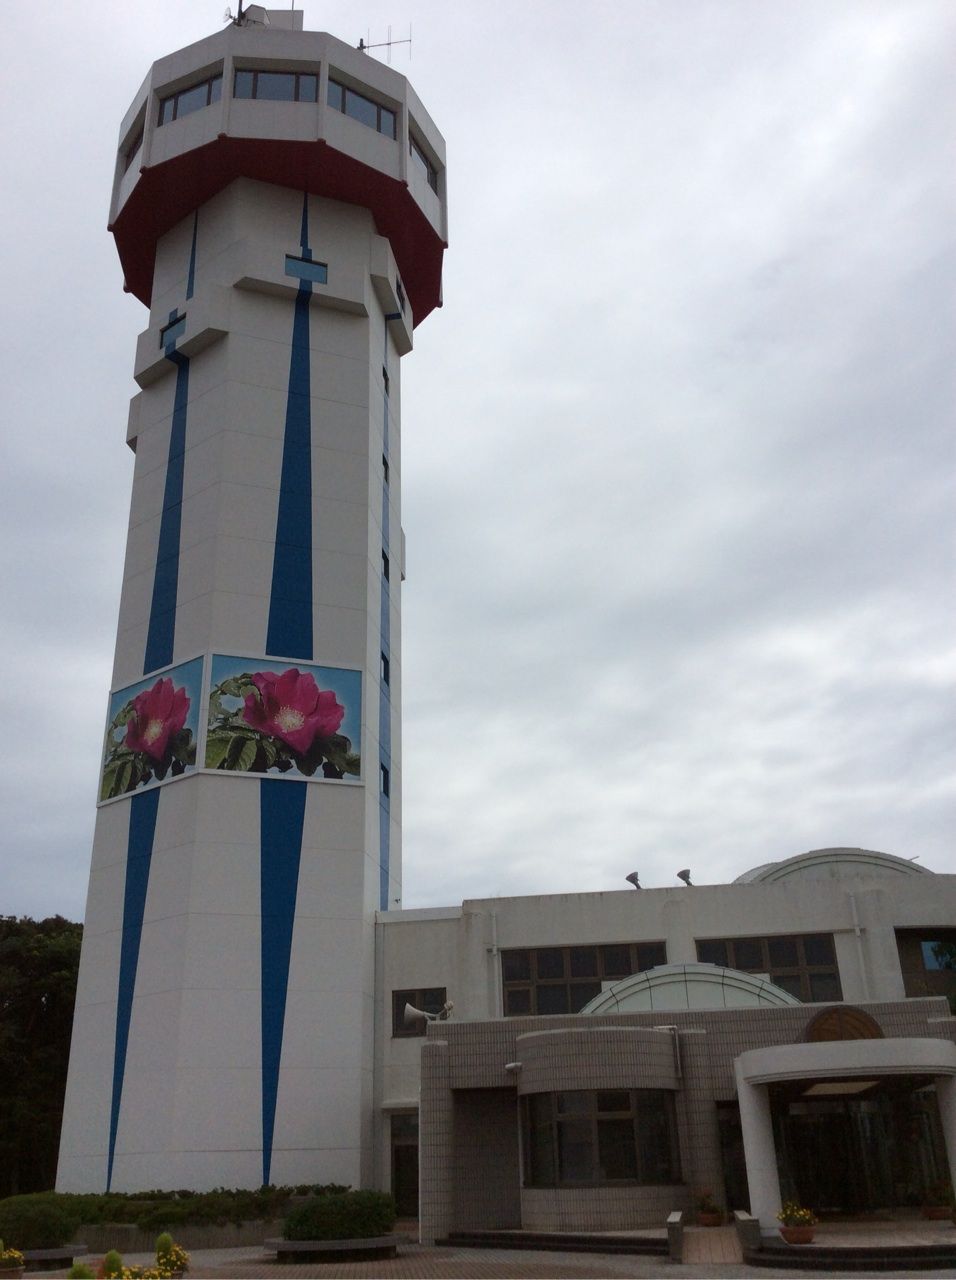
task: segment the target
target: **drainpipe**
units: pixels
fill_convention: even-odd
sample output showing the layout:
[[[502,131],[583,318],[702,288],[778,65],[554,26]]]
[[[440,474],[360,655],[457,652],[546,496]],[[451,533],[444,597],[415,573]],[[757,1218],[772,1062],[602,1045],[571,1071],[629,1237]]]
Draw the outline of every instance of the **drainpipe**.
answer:
[[[503,1017],[503,996],[499,947],[498,942],[498,932],[497,911],[490,912],[492,942],[491,946],[487,949],[492,958],[493,968],[493,979],[492,983],[493,997],[495,1006],[493,1016],[497,1018]]]
[[[675,1074],[678,1080],[682,1080],[682,1063],[679,1036],[679,1028],[675,1025],[658,1025],[653,1028],[654,1030],[671,1032],[674,1058]]]
[[[863,929],[860,923],[856,895],[851,893],[849,897],[854,934],[855,938],[864,1000],[868,1001],[871,997],[863,944]]]

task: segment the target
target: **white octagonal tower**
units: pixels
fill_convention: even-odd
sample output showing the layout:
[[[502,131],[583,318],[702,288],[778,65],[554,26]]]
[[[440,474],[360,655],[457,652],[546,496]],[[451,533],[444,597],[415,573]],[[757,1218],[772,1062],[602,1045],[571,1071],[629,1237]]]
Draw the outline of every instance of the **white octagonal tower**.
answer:
[[[412,329],[438,304],[446,229],[444,142],[405,77],[326,34],[301,31],[302,14],[249,8],[242,21],[155,63],[122,124],[110,221],[129,289],[150,308],[149,325],[138,339],[128,439],[137,457],[60,1155],[58,1189],[92,1191],[334,1181],[366,1186],[371,1178],[375,911],[400,903],[400,357],[412,348]]]

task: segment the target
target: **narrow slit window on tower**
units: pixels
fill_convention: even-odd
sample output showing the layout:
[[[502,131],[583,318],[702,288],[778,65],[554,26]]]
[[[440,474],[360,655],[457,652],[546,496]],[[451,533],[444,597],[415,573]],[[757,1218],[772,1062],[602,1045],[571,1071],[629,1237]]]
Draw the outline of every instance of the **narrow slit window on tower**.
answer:
[[[383,364],[382,372],[385,396],[389,397],[390,383],[389,376],[387,370]]]
[[[144,140],[144,125],[141,123],[126,145],[124,151],[124,172],[127,171],[140,151]]]
[[[401,312],[404,314],[406,310],[406,297],[402,282],[400,277],[396,276],[396,292]]]
[[[425,178],[430,188],[438,195],[438,174],[437,169],[426,154],[423,148],[410,133],[409,138],[409,153],[414,165]]]
[[[384,484],[385,482],[386,486],[389,482],[389,474],[390,476],[389,464],[387,456],[383,453],[382,457]]]
[[[381,677],[384,684],[390,685],[390,661],[388,656],[383,650],[380,655],[381,659]]]
[[[383,549],[382,556],[382,573],[385,580],[389,582],[390,576],[390,565],[389,558],[386,552]]]
[[[186,320],[186,316],[184,315],[173,320],[161,329],[159,346],[163,349],[173,346],[178,339],[183,336],[185,330]]]
[[[386,797],[390,797],[390,771],[384,764],[380,764],[380,786],[381,794]]]

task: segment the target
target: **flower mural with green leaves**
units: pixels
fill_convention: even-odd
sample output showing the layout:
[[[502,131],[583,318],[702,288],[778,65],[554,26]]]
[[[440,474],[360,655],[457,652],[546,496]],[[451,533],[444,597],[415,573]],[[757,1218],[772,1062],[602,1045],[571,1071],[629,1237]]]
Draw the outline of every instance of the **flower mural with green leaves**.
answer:
[[[205,768],[237,772],[276,773],[333,779],[360,775],[361,759],[352,742],[359,735],[360,673],[330,668],[287,666],[258,670],[252,662],[215,657],[205,752]],[[342,732],[347,721],[351,732]]]
[[[151,784],[182,775],[196,766],[199,695],[203,660],[197,659],[156,678],[151,678],[112,694],[99,798],[102,802],[134,792]]]

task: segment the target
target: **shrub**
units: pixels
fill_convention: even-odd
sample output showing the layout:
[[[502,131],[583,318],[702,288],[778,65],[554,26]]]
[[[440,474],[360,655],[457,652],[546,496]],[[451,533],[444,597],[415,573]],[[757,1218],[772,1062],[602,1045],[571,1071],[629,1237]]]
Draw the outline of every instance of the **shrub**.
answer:
[[[365,1190],[317,1196],[289,1214],[284,1225],[284,1237],[289,1240],[363,1239],[389,1234],[394,1226],[396,1213],[394,1199],[390,1194]]]
[[[84,1264],[76,1263],[71,1267],[67,1273],[68,1280],[95,1280],[95,1273],[92,1268]]]
[[[60,1248],[72,1238],[81,1220],[75,1207],[54,1193],[10,1197],[0,1202],[0,1236],[13,1242],[18,1249]]]
[[[122,1258],[119,1252],[115,1249],[107,1252],[104,1257],[102,1269],[103,1276],[108,1280],[112,1280],[121,1275],[123,1268]]]

